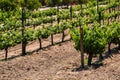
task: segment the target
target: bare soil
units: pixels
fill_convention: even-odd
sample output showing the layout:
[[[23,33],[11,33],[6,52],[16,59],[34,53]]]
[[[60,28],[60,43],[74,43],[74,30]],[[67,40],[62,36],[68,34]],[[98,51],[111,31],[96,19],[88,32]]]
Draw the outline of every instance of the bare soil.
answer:
[[[0,61],[0,80],[120,80],[120,56],[119,52],[118,52],[110,57],[109,57],[104,60],[103,61],[103,65],[98,68],[95,69],[91,67],[85,70],[80,70],[76,71],[76,69],[80,67],[80,53],[75,50],[74,47],[74,43],[71,41],[66,41],[66,42],[55,45],[41,50],[40,49],[37,53],[36,51],[28,55],[24,56],[18,56],[19,53],[20,55],[21,49],[21,45],[18,45],[14,47],[9,49],[9,56],[14,56],[16,57],[9,58],[8,61]],[[27,47],[27,51],[33,51],[33,50],[38,48],[39,46],[38,41],[34,41],[30,43],[29,44]],[[61,40],[61,34],[56,34],[54,40],[55,42]],[[51,44],[50,43],[50,38],[46,41],[48,42],[44,41],[43,46]],[[66,38],[67,39],[71,38],[70,37],[69,34]],[[2,54],[5,51],[1,51]],[[112,47],[114,47],[113,45]],[[1,57],[3,57],[2,55]]]

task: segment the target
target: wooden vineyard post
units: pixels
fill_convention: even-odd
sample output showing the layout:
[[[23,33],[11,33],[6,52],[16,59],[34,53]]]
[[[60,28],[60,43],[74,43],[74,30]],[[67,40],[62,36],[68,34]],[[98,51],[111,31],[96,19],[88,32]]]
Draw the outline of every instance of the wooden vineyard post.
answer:
[[[64,28],[62,31],[62,42],[64,42],[65,35]]]
[[[33,29],[35,29],[35,24],[33,24]]]
[[[98,18],[98,22],[100,25],[101,28],[101,11],[99,9],[99,0],[97,0],[97,8]],[[91,64],[93,53],[90,53],[89,56],[88,64],[90,67]],[[102,60],[103,58],[102,54],[99,54],[99,59]],[[103,19],[103,25],[104,23],[104,17]]]
[[[111,11],[109,7],[109,9],[109,14]],[[110,4],[110,0],[109,1],[109,6]]]
[[[102,23],[100,22],[101,18],[100,20],[101,16],[101,12],[99,10],[99,0],[97,0],[97,9],[98,19],[98,23]]]
[[[51,45],[54,45],[53,36],[53,34],[51,34]]]
[[[110,22],[109,23],[110,19],[109,16],[107,20],[108,20],[108,26]],[[109,13],[111,13],[111,8],[109,8]],[[110,0],[109,1],[109,6],[110,4]]]
[[[120,13],[118,16],[118,19],[120,19]],[[118,6],[120,7],[120,5]],[[118,9],[120,10],[120,8]]]
[[[119,10],[120,4],[118,6],[118,12],[120,9]],[[120,2],[120,0],[118,0],[119,4]],[[118,20],[119,18],[120,14],[119,16],[118,14]]]
[[[99,6],[98,5],[99,1],[97,0],[97,12],[99,15]]]
[[[54,45],[53,37],[54,33],[53,35],[54,32],[52,32],[51,37],[51,45]],[[51,15],[51,29],[53,25],[52,17]]]
[[[24,23],[24,7],[22,7],[22,39],[23,37],[22,42],[22,56],[26,55],[26,40],[24,34],[24,28],[25,30]]]
[[[84,68],[84,53],[83,40],[83,35],[84,37],[83,30],[83,29],[80,25],[80,43],[81,55],[81,67]]]
[[[81,25],[82,23],[80,21],[80,45],[81,57],[81,68],[84,68],[84,51],[83,42],[84,44],[83,39],[84,36],[83,31],[83,27]],[[83,16],[82,11],[82,4],[80,5],[81,7],[81,18]]]
[[[64,42],[65,34],[64,29],[65,31],[65,25],[62,30],[62,42]]]
[[[70,20],[72,20],[72,2],[70,5]]]
[[[118,15],[118,19],[120,19],[120,15]],[[120,3],[119,5],[119,9],[117,10],[120,10]],[[119,0],[119,4],[120,2],[120,0]]]
[[[103,17],[103,26],[105,23],[105,21]]]
[[[59,14],[59,5],[57,3],[57,19],[58,25],[60,21]]]
[[[108,26],[109,24],[109,18],[107,19],[108,21]],[[111,10],[110,9],[109,7],[109,14]],[[109,1],[109,6],[110,4],[110,0]]]

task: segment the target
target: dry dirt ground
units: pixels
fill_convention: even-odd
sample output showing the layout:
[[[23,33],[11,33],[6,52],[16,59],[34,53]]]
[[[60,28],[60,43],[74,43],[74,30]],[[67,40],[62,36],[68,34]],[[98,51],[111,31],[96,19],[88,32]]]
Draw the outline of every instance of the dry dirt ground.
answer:
[[[39,52],[33,52],[32,54],[24,56],[20,56],[12,59],[12,58],[7,61],[0,61],[0,80],[120,80],[120,55],[118,51],[117,53],[112,55],[111,58],[107,58],[104,60],[103,61],[103,65],[96,69],[90,68],[86,70],[74,71],[76,69],[80,66],[80,53],[75,50],[73,46],[75,44],[71,41],[69,41],[49,47],[38,51]],[[11,48],[11,52],[8,52],[15,55],[16,54],[20,53],[21,49],[18,49],[21,47],[19,47],[20,45],[16,46],[18,47]],[[36,42],[34,43],[33,43],[31,47],[29,46],[27,47],[28,51],[34,49],[39,44]],[[57,39],[61,36],[59,34]],[[13,51],[16,49],[17,49],[17,51]]]

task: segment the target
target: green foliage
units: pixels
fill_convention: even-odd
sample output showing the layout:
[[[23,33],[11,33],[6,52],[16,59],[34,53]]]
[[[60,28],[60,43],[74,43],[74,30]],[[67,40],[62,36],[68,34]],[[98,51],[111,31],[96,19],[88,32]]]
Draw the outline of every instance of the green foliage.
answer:
[[[17,6],[17,4],[16,6],[13,0],[0,0],[0,9],[4,11],[8,11],[15,10]]]
[[[87,2],[89,0],[78,0],[79,3],[82,4]]]
[[[41,38],[42,36],[41,37],[42,33],[42,29],[38,29],[35,31],[35,35],[37,38]]]
[[[25,31],[23,40],[24,39],[27,41],[31,41],[35,39],[36,38],[35,34],[35,30],[32,28],[26,28]]]
[[[84,39],[83,37],[84,43],[83,41],[84,48],[86,53],[90,54],[91,53],[95,54],[99,54],[103,52],[105,48],[107,42],[106,41],[105,35],[103,31],[102,32],[102,27],[93,27],[95,28],[88,29],[86,25],[84,27]],[[80,48],[80,33],[78,29],[73,29],[71,32],[72,39],[75,43],[75,47],[79,52]]]
[[[49,27],[44,28],[42,30],[42,35],[41,33],[42,38],[48,38],[50,36],[51,32]]]
[[[72,3],[74,0],[63,0],[63,4],[67,5]]]
[[[5,33],[1,33],[0,38],[1,36],[0,41],[0,49],[3,49],[8,47],[13,46],[21,42],[21,36],[19,32],[18,31],[10,30]]]
[[[29,0],[31,1],[27,0],[18,0],[16,5],[20,5],[20,7],[25,7],[30,10],[38,9],[38,8],[42,6],[40,2],[38,1],[40,0]]]
[[[73,41],[74,41],[75,45],[75,47],[74,45],[75,49],[79,51],[80,49],[80,30],[75,28],[73,28],[73,30],[72,28],[70,33]]]
[[[86,51],[89,55],[90,53],[97,54],[102,54],[100,53],[104,52],[105,47],[107,43],[104,32],[103,32],[101,27],[96,27],[92,29],[88,31],[87,31],[84,37],[84,41],[85,53]]]
[[[62,0],[48,0],[48,5],[51,6],[60,5],[62,2]]]
[[[106,44],[106,42],[110,42],[118,44],[119,41],[120,43],[120,27],[118,21],[116,24],[116,22],[114,23],[110,23],[112,24],[107,27],[95,27],[100,25],[94,25],[94,28],[88,29],[88,27],[86,26],[84,26],[84,44],[85,50],[87,53],[91,53],[98,54],[103,52]],[[17,44],[21,43],[22,39],[21,30],[20,32],[21,23],[20,18],[21,20],[21,10],[19,9],[15,12],[16,11],[10,12],[10,10],[8,14],[8,12],[4,12],[0,10],[0,23],[2,23],[0,26],[0,47],[1,45],[0,49],[4,49],[6,47],[13,46]],[[31,28],[26,28],[25,31],[24,38],[27,42],[35,39],[39,37],[40,38],[47,38],[52,34],[60,33],[64,30],[68,28],[71,28],[72,31],[71,32],[72,38],[75,43],[75,48],[78,50],[80,50],[80,33],[79,29],[72,28],[74,27],[78,27],[80,21],[74,18],[72,22],[66,21],[68,22],[60,22],[60,24],[56,24],[55,26],[48,26],[42,29],[35,30]],[[50,22],[55,21],[56,17],[52,17],[52,19],[50,16],[56,15],[56,10],[55,8],[51,8],[51,9],[40,12],[41,11],[32,12],[26,11],[26,16],[24,17],[28,20],[30,20],[29,25],[34,25],[32,24],[39,25],[42,23],[46,23]],[[94,7],[96,6],[96,4],[95,2],[91,2],[88,6],[89,7],[92,6],[91,8],[86,9],[87,7],[85,7],[84,6],[85,10],[83,10],[83,15],[87,15],[91,18],[88,19],[85,19],[84,17],[85,22],[93,22],[97,20],[98,18],[98,16]],[[32,10],[38,8],[38,5],[35,4],[38,0],[36,0],[29,2],[27,1],[29,0],[17,0],[22,2],[18,2],[18,3],[27,8]],[[61,10],[60,13],[59,18],[62,19],[69,19],[69,10]],[[104,19],[109,19],[107,18],[113,17],[120,14],[119,11],[114,12],[110,13],[111,14],[106,13],[102,15]],[[102,11],[106,10],[112,7],[118,6],[118,3],[113,3],[115,4],[110,4],[109,6],[99,9]],[[82,9],[78,6],[76,7],[75,7],[74,11]],[[81,17],[77,15],[80,13],[74,13],[74,17]],[[13,2],[11,1],[13,0],[7,0],[10,1],[11,2],[10,4]],[[1,9],[4,10],[4,11],[8,9],[8,8],[5,9]],[[17,30],[16,31],[16,26],[19,29]],[[55,5],[59,3],[53,3]],[[11,11],[12,8],[9,7]],[[84,21],[81,21],[82,24]],[[3,0],[1,0],[2,3]],[[58,2],[61,3],[61,2],[62,1]],[[1,4],[0,6],[2,6]]]
[[[26,7],[30,10],[39,9],[37,8],[41,7],[41,2],[40,4],[39,0],[29,0],[31,1],[28,0],[26,4]]]
[[[113,23],[106,27],[106,31],[105,31],[108,44],[109,43],[113,43],[118,44],[120,41],[120,25],[119,27],[120,24],[117,22],[113,22]]]
[[[67,28],[71,28],[71,24],[68,22],[63,21],[59,26],[59,29],[63,31],[64,30],[69,29]]]
[[[49,0],[38,0],[40,1],[42,5],[47,5],[47,4]]]

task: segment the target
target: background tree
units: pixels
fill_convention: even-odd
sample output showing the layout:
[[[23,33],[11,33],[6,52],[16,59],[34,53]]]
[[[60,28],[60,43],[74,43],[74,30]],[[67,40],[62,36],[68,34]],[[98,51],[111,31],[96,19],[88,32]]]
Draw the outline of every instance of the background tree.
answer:
[[[38,1],[40,0],[17,0],[18,5],[20,5],[20,7],[24,7],[30,10],[32,10],[40,8],[42,6],[40,2]],[[16,5],[17,5],[17,4],[16,3]]]
[[[52,6],[61,5],[63,0],[48,0],[48,6]]]
[[[0,0],[0,9],[4,11],[8,11],[15,10],[17,6],[17,4],[16,6],[13,0]]]
[[[40,2],[43,6],[48,4],[48,1],[50,0],[39,0]]]

